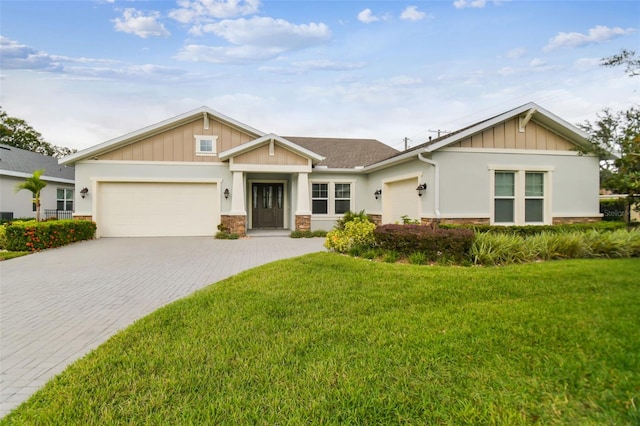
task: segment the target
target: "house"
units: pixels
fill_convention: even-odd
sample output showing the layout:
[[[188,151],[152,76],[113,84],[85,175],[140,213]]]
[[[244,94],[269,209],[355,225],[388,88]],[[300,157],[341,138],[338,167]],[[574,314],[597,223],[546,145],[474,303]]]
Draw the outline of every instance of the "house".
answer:
[[[598,199],[599,179],[599,159],[595,156],[581,154],[591,146],[586,134],[540,106],[530,103],[401,152],[375,140],[292,137],[263,132],[206,107],[200,108],[100,144],[63,158],[61,165],[75,165],[77,188],[87,188],[86,198],[77,200],[75,216],[96,221],[99,236],[167,236],[214,235],[219,223],[241,234],[254,229],[330,229],[344,212],[365,210],[377,223],[396,223],[406,217],[426,223],[432,222],[494,224],[552,224],[600,220]]]
[[[0,143],[0,215],[2,219],[9,219],[27,217],[35,217],[36,209],[32,194],[25,190],[15,192],[16,185],[24,182],[26,178],[31,177],[34,171],[41,169],[46,170],[40,178],[47,182],[47,186],[41,191],[41,212],[42,218],[54,216],[61,218],[71,218],[74,207],[74,179],[75,173],[73,165],[59,165],[58,159]]]

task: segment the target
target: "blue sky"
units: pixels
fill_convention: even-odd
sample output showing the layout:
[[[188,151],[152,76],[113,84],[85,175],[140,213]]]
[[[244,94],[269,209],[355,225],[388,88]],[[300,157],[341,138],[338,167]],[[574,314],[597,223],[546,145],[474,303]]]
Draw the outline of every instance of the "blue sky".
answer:
[[[37,1],[1,1],[0,6],[0,105],[12,116],[22,117],[54,144],[81,149],[205,105],[260,130],[281,135],[375,138],[400,149],[406,136],[414,146],[435,135],[431,130],[453,130],[532,101],[573,123],[591,120],[604,108],[619,110],[640,103],[640,77],[627,77],[622,68],[605,68],[599,65],[601,58],[618,53],[623,48],[640,51],[640,1],[513,1],[465,0],[429,1],[336,1],[314,0],[286,1],[234,0],[128,1],[113,0]]]

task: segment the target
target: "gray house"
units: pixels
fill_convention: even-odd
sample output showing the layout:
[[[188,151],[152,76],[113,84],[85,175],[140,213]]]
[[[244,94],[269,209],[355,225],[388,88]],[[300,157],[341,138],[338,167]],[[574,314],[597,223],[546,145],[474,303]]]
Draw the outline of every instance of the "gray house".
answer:
[[[601,217],[599,210],[599,158],[579,152],[591,147],[587,135],[579,129],[534,103],[528,103],[400,153],[376,140],[281,136],[263,132],[206,107],[200,108],[91,147],[62,159],[60,164],[75,165],[78,188],[88,188],[82,200],[76,191],[76,217],[93,220],[98,224],[97,236],[163,236],[214,235],[218,224],[223,224],[239,234],[258,229],[330,229],[345,212],[365,210],[378,224],[395,223],[406,217],[422,222],[535,225],[598,221]]]
[[[48,183],[41,193],[41,210],[42,218],[52,217],[71,218],[74,208],[75,168],[70,165],[66,166],[58,164],[59,159],[6,145],[0,144],[0,213],[2,219],[8,219],[24,217],[35,217],[35,206],[30,192],[25,190],[15,193],[15,185],[21,183],[39,169],[44,169],[45,172],[41,178]]]

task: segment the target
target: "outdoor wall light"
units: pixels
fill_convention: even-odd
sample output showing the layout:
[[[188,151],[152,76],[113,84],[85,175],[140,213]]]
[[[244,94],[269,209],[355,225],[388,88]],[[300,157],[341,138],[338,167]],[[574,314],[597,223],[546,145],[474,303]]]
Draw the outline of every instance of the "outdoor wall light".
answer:
[[[419,196],[422,196],[424,192],[427,188],[427,184],[425,183],[418,185],[418,187],[416,189],[418,193]]]
[[[378,200],[380,197],[382,193],[382,191],[383,190],[379,189],[374,192],[375,199]]]
[[[84,187],[84,188],[80,190],[81,198],[85,198],[89,191],[87,187]]]
[[[224,194],[225,199],[228,199],[230,194],[230,192],[228,188],[225,189],[223,194]]]

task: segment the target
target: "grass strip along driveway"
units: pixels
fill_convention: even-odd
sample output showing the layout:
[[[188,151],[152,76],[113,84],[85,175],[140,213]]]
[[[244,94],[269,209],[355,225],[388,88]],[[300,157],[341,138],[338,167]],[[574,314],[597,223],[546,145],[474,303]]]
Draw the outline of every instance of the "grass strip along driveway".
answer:
[[[636,424],[640,423],[640,263],[637,259],[560,261],[493,268],[431,267],[378,263],[327,253],[319,253],[269,264],[235,276],[170,305],[134,324],[70,367],[3,420],[2,424],[393,424]]]

